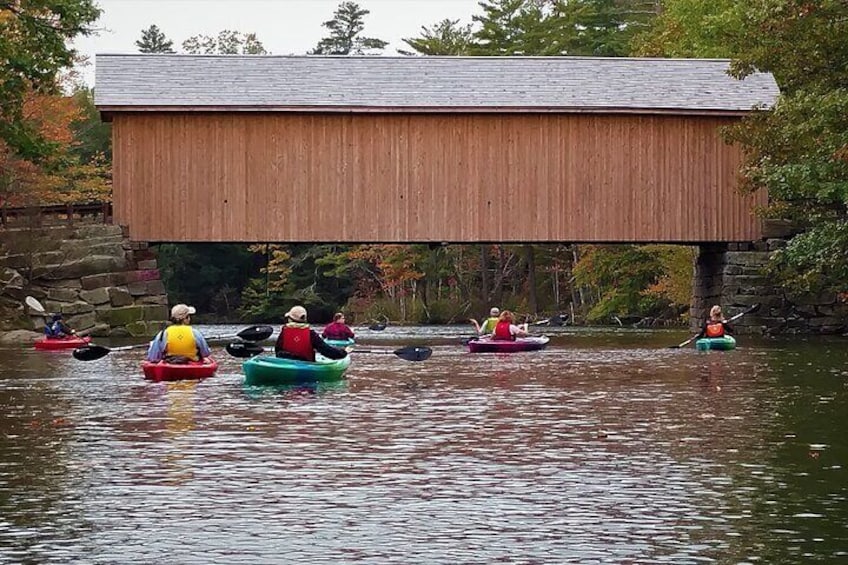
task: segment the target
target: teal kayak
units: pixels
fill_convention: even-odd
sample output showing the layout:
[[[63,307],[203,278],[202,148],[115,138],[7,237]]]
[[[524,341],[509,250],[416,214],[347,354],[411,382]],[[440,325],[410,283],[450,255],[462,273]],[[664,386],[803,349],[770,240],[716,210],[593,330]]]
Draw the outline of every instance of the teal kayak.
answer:
[[[245,385],[285,385],[338,380],[342,378],[351,361],[351,356],[336,360],[328,359],[320,355],[316,355],[316,362],[311,362],[292,359],[266,356],[252,357],[243,364],[245,375]]]
[[[736,348],[736,339],[729,335],[717,338],[706,338],[698,339],[695,343],[696,349],[700,351],[711,350],[732,350]]]
[[[355,345],[355,340],[351,339],[336,340],[334,339],[323,339],[326,343],[334,347],[343,348]]]

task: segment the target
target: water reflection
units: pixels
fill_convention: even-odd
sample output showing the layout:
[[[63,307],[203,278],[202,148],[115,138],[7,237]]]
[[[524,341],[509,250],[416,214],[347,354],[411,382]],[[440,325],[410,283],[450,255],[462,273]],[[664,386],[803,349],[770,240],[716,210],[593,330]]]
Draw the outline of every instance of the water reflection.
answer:
[[[522,354],[470,354],[459,342],[466,328],[389,328],[359,338],[373,350],[420,343],[433,346],[433,356],[425,362],[409,362],[392,355],[357,353],[345,381],[305,387],[244,387],[240,360],[219,355],[219,375],[201,382],[153,383],[141,379],[141,351],[115,352],[93,363],[34,351],[6,350],[0,364],[0,562],[178,563],[495,563],[743,563],[842,562],[848,555],[848,473],[843,424],[848,402],[846,340],[795,342],[742,340],[736,352],[706,352],[667,349],[686,338],[672,332],[555,330],[547,350]],[[217,327],[206,333],[231,333],[233,328]]]

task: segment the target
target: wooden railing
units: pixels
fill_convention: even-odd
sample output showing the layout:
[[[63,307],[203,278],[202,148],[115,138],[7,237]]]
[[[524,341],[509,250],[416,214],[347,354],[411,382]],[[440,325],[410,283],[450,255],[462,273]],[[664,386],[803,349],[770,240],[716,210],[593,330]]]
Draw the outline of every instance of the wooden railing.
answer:
[[[17,227],[61,224],[72,225],[76,223],[112,223],[112,202],[89,202],[53,205],[14,207],[0,206],[0,224],[4,227]]]

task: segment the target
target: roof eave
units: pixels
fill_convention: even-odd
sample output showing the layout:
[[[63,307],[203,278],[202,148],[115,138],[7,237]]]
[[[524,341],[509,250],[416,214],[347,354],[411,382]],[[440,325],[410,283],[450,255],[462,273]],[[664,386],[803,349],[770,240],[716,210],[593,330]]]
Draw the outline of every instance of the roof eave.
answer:
[[[102,104],[97,106],[104,121],[111,121],[112,115],[120,113],[159,113],[182,112],[214,113],[231,112],[278,113],[361,113],[365,114],[380,113],[435,113],[480,114],[505,113],[568,114],[653,114],[707,116],[730,116],[741,117],[757,109],[697,108],[623,107],[579,107],[557,106],[544,107],[532,106],[476,106],[472,107],[428,106],[373,106],[305,105],[292,106],[254,105],[202,106],[190,105],[114,105]]]

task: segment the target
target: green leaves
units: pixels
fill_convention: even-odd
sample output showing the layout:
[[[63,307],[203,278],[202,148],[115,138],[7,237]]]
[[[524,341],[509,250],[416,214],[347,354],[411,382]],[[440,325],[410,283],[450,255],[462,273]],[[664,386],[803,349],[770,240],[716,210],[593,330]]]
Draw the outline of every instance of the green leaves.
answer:
[[[349,1],[342,1],[331,19],[321,24],[330,31],[330,36],[321,39],[311,54],[332,55],[354,55],[375,54],[387,46],[388,42],[375,38],[364,37],[360,35],[364,29],[364,17],[371,12],[362,8],[355,2]]]
[[[87,35],[92,32],[91,24],[96,21],[100,13],[93,0],[31,0],[27,2],[0,0],[0,140],[25,159],[35,160],[49,154],[54,147],[46,143],[27,122],[23,109],[25,96],[30,92],[57,92],[57,74],[72,65],[76,54],[68,45],[68,41],[79,35]]]

